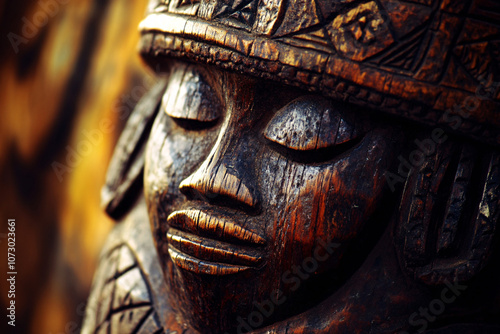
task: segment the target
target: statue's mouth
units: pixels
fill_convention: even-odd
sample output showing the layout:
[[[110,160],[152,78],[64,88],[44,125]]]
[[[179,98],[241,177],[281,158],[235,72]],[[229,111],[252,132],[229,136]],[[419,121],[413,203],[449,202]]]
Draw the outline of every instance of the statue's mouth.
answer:
[[[264,245],[265,241],[261,236],[238,225],[228,220],[214,216],[200,210],[189,209],[189,210],[176,211],[169,216],[167,220],[169,227],[167,235],[170,256],[174,264],[183,269],[202,274],[219,275],[226,275],[236,273],[260,266],[263,261],[262,250],[258,247]]]

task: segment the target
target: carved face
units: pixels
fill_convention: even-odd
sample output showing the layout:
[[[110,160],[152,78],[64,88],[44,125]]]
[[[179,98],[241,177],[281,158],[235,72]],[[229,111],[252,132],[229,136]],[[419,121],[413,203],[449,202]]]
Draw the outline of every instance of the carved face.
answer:
[[[179,63],[174,66],[163,99],[160,112],[153,127],[146,153],[145,192],[153,231],[173,307],[180,312],[184,321],[199,329],[209,325],[215,332],[238,328],[255,328],[291,313],[289,307],[300,312],[302,298],[316,302],[331,292],[336,283],[332,277],[345,274],[344,254],[362,253],[364,232],[382,230],[385,223],[372,219],[383,198],[385,183],[384,173],[389,167],[397,150],[396,130],[377,125],[359,110],[300,90],[196,65]]]

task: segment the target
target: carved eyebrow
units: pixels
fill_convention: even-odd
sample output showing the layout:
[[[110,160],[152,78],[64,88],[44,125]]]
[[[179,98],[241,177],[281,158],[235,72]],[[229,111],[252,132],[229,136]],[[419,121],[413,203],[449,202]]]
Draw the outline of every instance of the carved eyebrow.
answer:
[[[221,105],[211,86],[207,82],[203,74],[194,65],[180,64],[173,69],[170,80],[162,100],[162,108],[166,114],[173,118],[184,120],[189,120],[201,122],[212,122],[218,119],[222,113]]]
[[[342,144],[357,138],[361,135],[353,122],[348,122],[342,117],[341,113],[336,111],[336,106],[330,101],[318,96],[303,96],[289,103],[278,111],[268,124],[264,131],[265,138],[273,142],[288,148],[299,151],[308,151],[326,148]]]

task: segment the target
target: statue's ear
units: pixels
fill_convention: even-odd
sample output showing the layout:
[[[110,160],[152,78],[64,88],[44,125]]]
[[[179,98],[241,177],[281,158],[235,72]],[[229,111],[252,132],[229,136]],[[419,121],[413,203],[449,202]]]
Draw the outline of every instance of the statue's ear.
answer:
[[[158,111],[160,102],[166,86],[166,80],[161,80],[139,101],[130,116],[120,137],[116,146],[108,168],[105,184],[101,191],[101,204],[105,210],[112,218],[117,219],[127,212],[135,201],[142,188],[142,178],[144,166],[144,154],[145,148],[153,122]]]
[[[492,241],[500,213],[500,154],[492,149],[481,148],[467,144],[461,144],[448,140],[438,146],[427,138],[428,142],[420,141],[420,147],[411,153],[408,160],[413,159],[414,165],[408,176],[402,196],[394,237],[401,266],[416,279],[424,283],[432,285],[442,284],[446,281],[467,281],[479,272],[485,265],[491,252]],[[418,156],[426,158],[418,162]],[[414,153],[419,151],[425,154]]]

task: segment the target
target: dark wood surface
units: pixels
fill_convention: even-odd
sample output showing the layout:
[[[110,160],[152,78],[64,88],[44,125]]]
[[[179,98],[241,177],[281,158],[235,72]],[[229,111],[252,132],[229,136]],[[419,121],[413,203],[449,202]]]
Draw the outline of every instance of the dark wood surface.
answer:
[[[104,249],[88,307],[84,333],[496,333],[500,332],[499,246],[497,228],[500,212],[500,170],[497,68],[495,64],[498,3],[490,1],[348,1],[340,3],[290,1],[286,7],[282,1],[188,2],[174,0],[165,2],[152,1],[151,12],[141,24],[141,51],[146,63],[166,81],[135,109],[119,142],[105,188],[107,212],[121,218]],[[476,91],[478,87],[489,91],[487,98]]]

